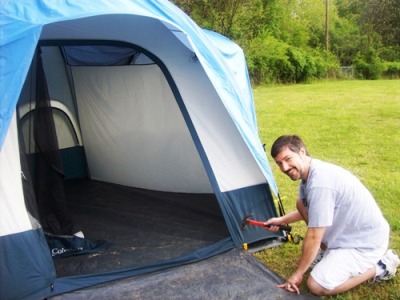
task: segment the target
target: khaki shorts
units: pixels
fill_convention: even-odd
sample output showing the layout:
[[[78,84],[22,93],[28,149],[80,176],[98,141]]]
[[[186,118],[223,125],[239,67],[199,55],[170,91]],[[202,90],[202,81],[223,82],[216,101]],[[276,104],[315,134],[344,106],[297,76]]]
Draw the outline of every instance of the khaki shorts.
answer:
[[[327,290],[332,290],[353,277],[363,274],[373,267],[383,256],[387,249],[387,245],[367,252],[362,252],[356,249],[334,249],[326,250],[322,260],[318,263],[315,266],[310,274],[317,283]]]

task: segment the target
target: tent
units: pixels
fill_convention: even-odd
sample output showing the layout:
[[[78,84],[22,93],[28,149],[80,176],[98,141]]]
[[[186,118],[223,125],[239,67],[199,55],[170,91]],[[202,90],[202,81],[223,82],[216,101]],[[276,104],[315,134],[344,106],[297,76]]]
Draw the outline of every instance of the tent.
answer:
[[[0,88],[1,92],[0,113],[0,299],[35,299],[49,297],[107,282],[175,267],[208,258],[235,248],[241,248],[243,243],[256,245],[283,235],[252,227],[241,231],[241,221],[244,215],[252,212],[255,219],[266,219],[277,215],[273,198],[278,191],[259,138],[251,89],[242,50],[235,44],[217,33],[201,29],[180,10],[168,1],[101,0],[97,1],[53,1],[7,0],[0,3]],[[70,242],[76,247],[69,249],[64,243],[51,249],[49,239],[61,243]]]

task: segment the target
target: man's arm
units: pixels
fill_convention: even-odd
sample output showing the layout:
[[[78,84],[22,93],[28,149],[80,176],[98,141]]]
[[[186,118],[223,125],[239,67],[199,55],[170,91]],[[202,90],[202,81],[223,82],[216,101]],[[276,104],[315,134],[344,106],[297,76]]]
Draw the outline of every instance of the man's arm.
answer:
[[[299,288],[298,288],[302,281],[305,273],[315,258],[319,249],[321,245],[323,235],[326,229],[325,227],[319,227],[317,228],[308,228],[305,236],[303,242],[302,251],[302,255],[300,259],[296,270],[288,280],[285,284],[278,285],[278,287],[284,288],[292,292],[300,293]]]
[[[302,255],[299,262],[296,272],[300,272],[304,274],[308,269],[315,258],[321,246],[322,240],[326,227],[318,227],[316,228],[308,228],[305,236],[303,241],[302,250]]]

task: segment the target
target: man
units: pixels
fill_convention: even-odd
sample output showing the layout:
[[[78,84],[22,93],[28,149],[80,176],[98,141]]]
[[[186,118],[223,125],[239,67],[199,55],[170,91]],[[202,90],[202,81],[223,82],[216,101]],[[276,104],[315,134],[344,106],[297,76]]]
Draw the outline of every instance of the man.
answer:
[[[294,181],[301,180],[299,188],[299,197],[296,204],[297,210],[280,217],[270,219],[265,223],[272,226],[267,230],[277,231],[279,227],[273,225],[281,225],[304,220],[308,226],[303,242],[302,254],[295,271],[286,283],[277,286],[299,294],[299,287],[307,270],[313,268],[306,283],[311,293],[318,295],[335,295],[346,291],[368,280],[387,280],[393,277],[400,262],[399,256],[392,250],[387,250],[389,241],[389,227],[372,195],[366,188],[354,175],[342,168],[316,159],[312,159],[300,137],[294,136],[280,136],[271,147],[271,154],[281,171]]]

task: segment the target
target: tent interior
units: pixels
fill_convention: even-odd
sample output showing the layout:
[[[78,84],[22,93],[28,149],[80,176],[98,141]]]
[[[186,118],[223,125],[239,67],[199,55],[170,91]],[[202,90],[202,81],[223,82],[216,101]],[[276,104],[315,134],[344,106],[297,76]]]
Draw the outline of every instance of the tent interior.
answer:
[[[106,241],[111,245],[104,251],[64,257],[54,259],[58,277],[94,273],[152,264],[180,257],[197,249],[211,245],[229,236],[228,230],[205,170],[170,86],[160,68],[149,56],[131,47],[120,47],[105,45],[43,45],[38,47],[20,97],[18,107],[21,154],[26,160],[24,175],[29,183],[24,190],[26,200],[32,193],[30,209],[30,213],[38,218],[45,232],[59,236],[70,236],[81,230],[89,241]]]
[[[105,272],[117,269],[148,265],[181,257],[200,248],[210,245],[228,236],[228,232],[218,205],[214,196],[209,194],[194,194],[163,192],[139,189],[92,180],[71,180],[66,183],[66,192],[70,210],[75,227],[82,231],[89,240],[101,239],[110,242],[111,246],[104,251],[55,259],[56,274],[61,277],[65,276]]]

